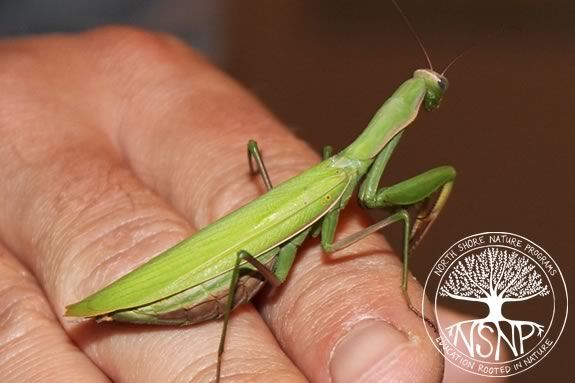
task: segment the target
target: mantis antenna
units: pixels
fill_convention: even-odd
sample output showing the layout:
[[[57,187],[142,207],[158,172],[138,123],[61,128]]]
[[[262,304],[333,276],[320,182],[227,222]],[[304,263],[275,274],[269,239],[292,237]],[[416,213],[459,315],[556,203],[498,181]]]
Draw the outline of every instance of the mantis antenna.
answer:
[[[455,58],[453,58],[441,73],[442,77],[446,73],[451,66],[467,53],[481,45],[485,42],[495,38],[501,34],[503,30],[503,26],[500,29],[494,32],[487,36],[485,40],[479,42],[473,43],[464,48],[459,54],[457,54]]]
[[[428,64],[429,64],[429,69],[433,70],[433,66],[428,53],[421,39],[409,20],[408,18],[400,7],[396,0],[391,0],[397,10],[401,16],[408,27],[410,31],[417,41],[425,56]]]
[[[399,5],[396,0],[391,0],[391,1],[401,16],[418,43],[425,56],[430,69],[433,70],[433,66],[429,55],[422,41],[417,32],[408,18]],[[470,51],[482,43],[474,43],[469,45],[465,48],[451,60],[445,68],[441,73],[443,77],[453,64],[454,64],[462,57]],[[488,36],[486,40],[490,40],[496,37],[502,32],[502,28],[494,33]]]

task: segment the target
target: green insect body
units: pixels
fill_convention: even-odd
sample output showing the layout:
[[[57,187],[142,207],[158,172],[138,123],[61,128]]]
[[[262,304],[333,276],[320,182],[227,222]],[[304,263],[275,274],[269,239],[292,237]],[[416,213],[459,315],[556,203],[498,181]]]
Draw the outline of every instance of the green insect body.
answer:
[[[446,78],[430,69],[421,69],[414,72],[413,77],[404,82],[382,106],[364,131],[353,143],[338,154],[331,155],[330,150],[324,150],[324,161],[276,187],[272,186],[256,143],[252,140],[248,145],[249,161],[255,160],[269,192],[208,226],[102,289],[66,308],[66,315],[73,317],[92,317],[98,320],[171,325],[192,324],[223,317],[224,321],[218,356],[216,381],[219,381],[222,356],[230,311],[238,305],[248,301],[262,286],[265,281],[278,285],[287,278],[298,248],[308,236],[321,234],[321,245],[325,252],[332,252],[344,248],[395,222],[402,222],[404,227],[403,248],[403,291],[409,307],[418,314],[407,296],[408,256],[423,237],[445,204],[455,177],[455,170],[449,166],[438,167],[388,187],[380,187],[379,183],[389,159],[407,126],[415,119],[422,104],[428,111],[437,108],[447,87]],[[364,207],[386,209],[390,214],[387,218],[342,240],[334,241],[340,211],[344,208],[359,184],[358,198]],[[412,219],[406,210],[413,206],[417,211]]]
[[[334,167],[327,161],[288,181],[249,204],[222,218],[103,289],[80,302],[68,307],[66,315],[88,317],[97,316],[107,319],[156,324],[190,324],[222,316],[225,299],[221,299],[227,292],[231,272],[237,252],[244,250],[257,256],[261,263],[272,262],[279,252],[277,237],[285,242],[323,216],[337,201],[350,181],[349,170]],[[210,306],[209,301],[222,303],[222,308],[214,307],[211,315],[205,315],[205,310],[196,310],[198,318],[187,312],[198,305]],[[251,297],[262,284],[252,282],[244,295]],[[178,318],[174,313],[175,309],[182,315]],[[236,304],[243,303],[249,299],[242,299]]]

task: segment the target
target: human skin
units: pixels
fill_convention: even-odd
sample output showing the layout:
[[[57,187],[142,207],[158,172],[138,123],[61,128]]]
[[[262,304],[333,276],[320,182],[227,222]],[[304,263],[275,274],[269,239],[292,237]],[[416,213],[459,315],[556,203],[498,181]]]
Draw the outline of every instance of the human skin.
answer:
[[[320,157],[279,123],[249,93],[175,38],[117,26],[75,35],[55,35],[0,41],[0,274],[0,376],[3,382],[182,382],[207,382],[213,379],[222,322],[216,321],[188,327],[159,327],[75,320],[63,317],[64,307],[99,289],[202,227],[265,192],[260,179],[249,175],[246,157],[247,139],[257,139],[275,185],[317,162]],[[385,381],[430,382],[442,381],[444,362],[428,339],[422,321],[407,308],[400,289],[401,263],[382,236],[376,234],[332,256],[325,256],[314,239],[302,248],[287,282],[256,306],[244,305],[232,314],[223,367],[224,382],[381,382]],[[354,232],[369,221],[353,205],[342,217],[338,235]],[[421,285],[410,279],[410,294],[415,302],[421,299]],[[457,381],[462,377],[448,365],[445,381]],[[480,378],[465,374],[466,381]]]

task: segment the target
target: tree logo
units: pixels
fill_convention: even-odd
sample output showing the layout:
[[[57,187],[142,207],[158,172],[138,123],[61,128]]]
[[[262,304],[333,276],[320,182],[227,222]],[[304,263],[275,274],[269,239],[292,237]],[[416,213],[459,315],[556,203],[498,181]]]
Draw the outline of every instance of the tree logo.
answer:
[[[448,361],[461,368],[476,374],[488,376],[506,376],[513,375],[532,367],[547,355],[559,338],[566,322],[568,309],[568,299],[566,285],[558,266],[545,250],[526,238],[511,233],[494,232],[478,234],[462,239],[449,248],[435,264],[425,283],[425,292],[434,301],[434,316],[429,315],[430,309],[423,307],[424,319],[436,322],[438,334],[426,325],[429,336]],[[469,319],[456,321],[449,315],[437,310],[438,305],[448,306],[462,312],[469,312]]]

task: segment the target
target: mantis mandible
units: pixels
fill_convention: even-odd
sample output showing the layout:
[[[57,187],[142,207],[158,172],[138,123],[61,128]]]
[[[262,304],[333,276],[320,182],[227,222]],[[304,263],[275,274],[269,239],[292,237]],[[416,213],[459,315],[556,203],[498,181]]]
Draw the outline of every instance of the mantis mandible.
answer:
[[[402,256],[403,260],[402,289],[409,307],[418,314],[407,296],[408,272],[408,257],[424,236],[442,209],[451,191],[456,171],[450,166],[437,167],[391,186],[379,188],[380,180],[391,156],[407,127],[416,117],[421,106],[430,111],[438,108],[448,84],[447,78],[431,69],[417,69],[393,94],[377,112],[367,127],[353,143],[337,154],[332,154],[331,148],[325,147],[322,162],[273,188],[257,143],[251,139],[248,144],[248,160],[251,171],[260,173],[267,190],[264,195],[223,217],[100,290],[82,300],[67,307],[65,315],[72,317],[92,317],[99,321],[119,321],[146,324],[171,325],[188,325],[223,318],[223,325],[217,360],[216,382],[220,381],[222,358],[230,313],[235,307],[249,301],[267,281],[276,287],[285,281],[293,264],[298,247],[310,236],[321,236],[321,247],[328,253],[338,251],[395,222],[401,222],[403,226]],[[390,213],[387,218],[338,241],[334,241],[339,216],[359,184],[358,197],[362,206],[372,209],[384,209]],[[410,206],[416,210],[413,220],[408,213]]]

